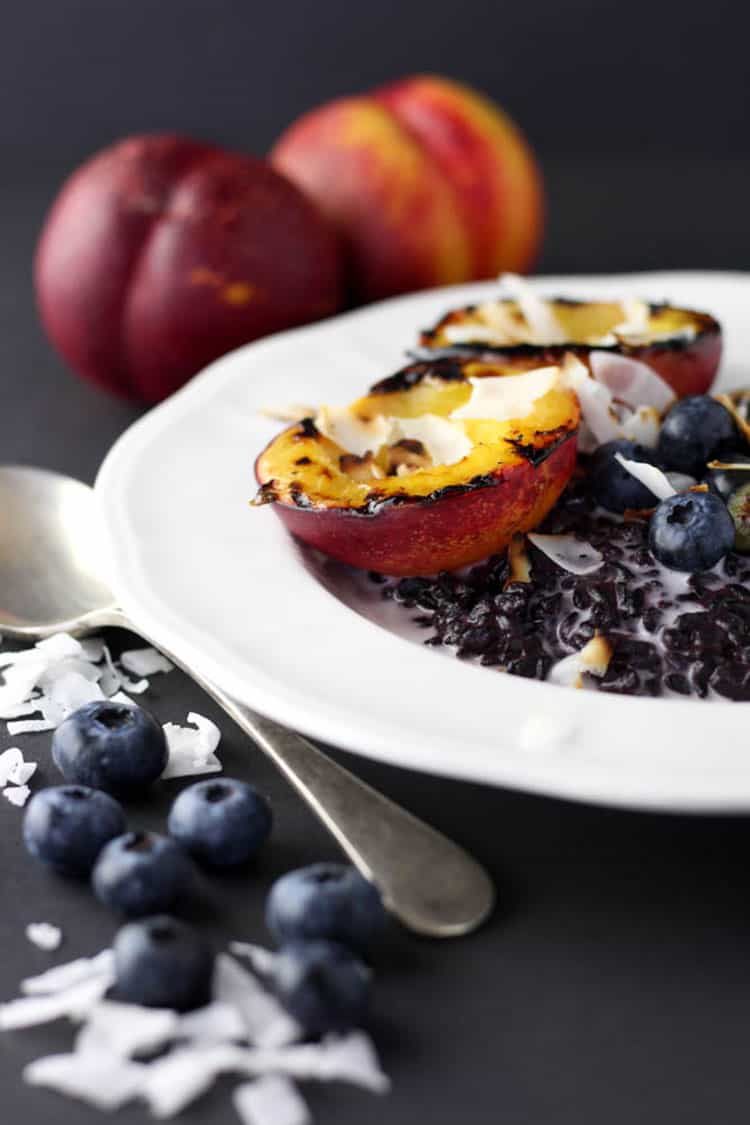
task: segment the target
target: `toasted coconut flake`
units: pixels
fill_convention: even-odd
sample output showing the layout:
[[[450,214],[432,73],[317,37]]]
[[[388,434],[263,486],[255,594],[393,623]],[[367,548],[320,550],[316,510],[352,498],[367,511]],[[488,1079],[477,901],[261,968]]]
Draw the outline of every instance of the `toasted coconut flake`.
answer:
[[[602,566],[603,555],[590,544],[577,538],[571,534],[550,535],[534,533],[528,533],[528,539],[552,561],[562,569],[577,575],[591,574]]]
[[[24,1069],[23,1076],[25,1083],[34,1086],[43,1086],[88,1103],[103,1111],[112,1111],[116,1110],[139,1094],[146,1068],[142,1065],[101,1051],[96,1052],[65,1054],[44,1057],[32,1062]]]
[[[261,416],[277,421],[289,423],[300,422],[306,418],[315,416],[317,412],[316,408],[312,406],[298,403],[290,403],[262,407],[258,412]]]
[[[175,1037],[179,1028],[180,1020],[176,1012],[165,1009],[156,1009],[102,999],[88,1011],[85,1025],[80,1031],[76,1041],[76,1051],[85,1053],[102,1050],[116,1057],[130,1057],[150,1054]]]
[[[675,393],[672,387],[650,367],[641,361],[614,353],[599,351],[591,351],[588,356],[592,374],[596,381],[607,387],[615,399],[624,403],[634,410],[643,407],[653,407],[662,415],[675,399]]]
[[[2,790],[2,796],[12,804],[18,807],[23,807],[27,802],[31,794],[30,788],[25,784],[20,786],[9,786]]]
[[[676,492],[681,492],[686,491],[696,486],[698,482],[693,477],[683,473],[675,471],[669,471],[665,474],[670,484]]]
[[[19,1029],[48,1023],[65,1016],[74,1020],[82,1018],[95,1004],[99,1002],[114,981],[114,973],[104,974],[84,980],[65,989],[44,995],[28,996],[0,1005],[0,1030]]]
[[[42,922],[40,923],[32,923],[26,926],[25,933],[28,940],[39,949],[49,952],[57,950],[62,942],[62,929],[50,923]]]
[[[319,432],[337,444],[346,451],[361,456],[369,451],[374,453],[389,442],[391,431],[391,422],[381,414],[371,418],[363,418],[355,414],[347,407],[322,406],[315,420],[315,425]]]
[[[653,407],[643,406],[632,412],[622,421],[621,426],[623,436],[634,443],[639,444],[647,448],[655,448],[658,442],[660,426],[660,413]]]
[[[114,957],[112,949],[106,949],[92,958],[79,958],[52,968],[37,976],[21,981],[21,991],[27,995],[53,994],[67,989],[79,983],[103,976],[112,976],[114,969]]]
[[[501,275],[501,283],[510,297],[516,301],[528,326],[528,338],[530,342],[549,345],[566,343],[566,337],[550,303],[539,296],[529,284],[520,275],[505,273]]]
[[[623,320],[612,328],[611,333],[623,339],[629,337],[642,337],[648,333],[650,317],[650,306],[642,300],[630,297],[622,301],[621,305]]]
[[[719,460],[715,460],[708,462],[707,467],[710,469],[714,469],[738,471],[745,471],[750,472],[750,462],[746,463],[730,462]]]
[[[467,436],[462,423],[449,420],[433,414],[425,414],[417,418],[403,418],[393,419],[393,433],[402,441],[417,442],[421,445],[428,458],[427,462],[414,462],[414,466],[419,468],[426,467],[430,464],[435,466],[456,464],[472,451],[472,443]]]
[[[384,476],[383,472],[377,464],[371,451],[369,451],[362,457],[353,454],[343,454],[339,459],[339,466],[342,471],[359,483],[368,484],[374,479],[380,479]]]
[[[621,453],[616,453],[615,457],[619,464],[649,490],[661,501],[667,499],[676,494],[676,490],[669,481],[664,472],[654,465],[625,458]]]
[[[301,1029],[279,1002],[260,982],[256,977],[247,971],[232,957],[220,953],[216,960],[213,995],[215,1000],[231,1005],[239,1011],[245,1024],[247,1038],[253,1043],[266,1047],[279,1047],[295,1041],[301,1037]]]
[[[493,420],[502,422],[526,417],[532,410],[537,400],[560,385],[561,379],[560,367],[547,365],[518,375],[490,376],[479,378],[471,377],[469,381],[472,387],[471,396],[467,402],[453,411],[450,418],[458,420]]]
[[[159,673],[167,673],[173,670],[174,666],[163,654],[153,647],[144,647],[144,648],[122,652],[120,658],[120,663],[125,670],[139,677],[146,677]]]
[[[281,1075],[267,1075],[252,1082],[244,1083],[235,1089],[232,1096],[234,1106],[243,1125],[311,1125],[312,1120],[305,1102],[292,1082]]]
[[[511,582],[521,582],[526,583],[531,581],[531,563],[526,548],[526,537],[521,533],[515,533],[511,539],[508,549],[509,576],[506,585]]]
[[[7,726],[8,732],[12,737],[19,735],[38,733],[54,730],[57,723],[45,720],[24,720],[8,722]]]
[[[168,764],[161,778],[166,779],[218,772],[223,768],[215,752],[220,742],[221,734],[218,727],[210,720],[192,711],[186,719],[195,729],[180,726],[173,723],[166,723],[163,728],[167,739],[169,754]]]
[[[578,399],[581,411],[583,424],[579,432],[578,445],[583,452],[592,452],[598,445],[622,437],[621,425],[614,410],[613,397],[608,388],[594,379],[585,365],[573,353],[565,353],[562,369],[562,384],[575,393]]]
[[[719,394],[714,396],[716,400],[727,409],[732,416],[738,428],[748,442],[750,440],[750,423],[739,409],[737,404],[730,394]]]
[[[612,649],[608,640],[600,635],[596,635],[579,651],[557,662],[552,668],[547,677],[548,681],[563,686],[581,689],[585,687],[584,674],[589,674],[600,678],[606,673],[612,654]]]
[[[215,1001],[206,1006],[181,1016],[175,1038],[194,1041],[216,1043],[242,1041],[247,1038],[247,1028],[240,1012],[236,1007],[225,1002]]]

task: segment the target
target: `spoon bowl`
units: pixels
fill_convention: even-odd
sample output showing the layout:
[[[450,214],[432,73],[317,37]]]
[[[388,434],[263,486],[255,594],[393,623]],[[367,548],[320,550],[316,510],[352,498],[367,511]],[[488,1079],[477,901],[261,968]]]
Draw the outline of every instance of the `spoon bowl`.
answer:
[[[100,576],[104,570],[93,491],[83,483],[42,469],[20,466],[0,466],[0,634],[36,640],[57,632],[84,633],[98,626],[97,617],[115,607],[115,598]]]

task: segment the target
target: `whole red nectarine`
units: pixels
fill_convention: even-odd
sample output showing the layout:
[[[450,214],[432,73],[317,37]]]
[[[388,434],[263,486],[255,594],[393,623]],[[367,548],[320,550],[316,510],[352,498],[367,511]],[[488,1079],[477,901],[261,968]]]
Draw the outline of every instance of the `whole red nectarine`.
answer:
[[[134,136],[99,153],[77,170],[64,185],[46,221],[36,253],[35,278],[41,318],[52,341],[75,371],[99,384],[127,396],[155,402],[165,398],[209,362],[233,348],[264,335],[329,315],[339,308],[343,291],[337,239],[314,206],[297,188],[266,163],[174,134]]]
[[[281,136],[270,155],[274,165],[307,192],[336,226],[348,253],[349,285],[354,297],[369,300],[427,287],[495,276],[502,271],[523,272],[530,267],[538,250],[543,226],[543,191],[540,171],[521,132],[506,114],[488,99],[460,83],[433,76],[415,76],[359,97],[340,98],[304,115]]]

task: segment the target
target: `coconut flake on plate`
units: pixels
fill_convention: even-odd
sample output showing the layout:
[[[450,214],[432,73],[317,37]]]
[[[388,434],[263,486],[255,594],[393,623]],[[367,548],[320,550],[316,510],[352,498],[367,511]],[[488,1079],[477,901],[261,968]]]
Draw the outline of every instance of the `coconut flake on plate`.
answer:
[[[169,757],[162,779],[167,779],[219,772],[223,768],[216,753],[221,737],[219,728],[210,720],[194,712],[190,712],[186,719],[192,726],[185,727],[169,722],[163,727],[167,741]]]
[[[25,929],[25,934],[28,940],[39,949],[50,952],[57,950],[62,942],[62,930],[56,925],[46,922],[28,924]]]
[[[672,485],[664,472],[656,466],[643,462],[628,459],[618,452],[614,455],[618,463],[661,501],[665,500],[677,494],[676,490]]]
[[[547,677],[548,682],[563,686],[581,689],[586,686],[583,677],[586,673],[600,678],[606,673],[612,654],[612,649],[608,640],[600,635],[596,635],[580,650],[558,661],[550,670]]]
[[[545,345],[565,344],[566,335],[555,314],[554,309],[550,302],[538,295],[525,279],[514,273],[503,273],[500,277],[501,284],[506,293],[516,302],[523,315],[529,330],[527,336],[528,342]]]
[[[125,670],[139,677],[147,677],[154,674],[167,673],[173,670],[174,666],[171,661],[155,648],[149,647],[122,652],[120,656],[120,663]]]
[[[269,1074],[251,1082],[243,1083],[234,1090],[232,1100],[242,1125],[311,1125],[312,1121],[307,1105],[294,1084],[285,1076]]]
[[[627,439],[646,448],[655,448],[658,442],[661,418],[660,413],[653,407],[643,406],[628,414],[621,421],[622,434]]]
[[[261,407],[257,412],[262,416],[277,421],[291,423],[300,422],[306,418],[315,416],[318,408],[300,403],[288,403]]]
[[[528,540],[548,557],[553,562],[562,569],[576,575],[584,575],[592,573],[601,567],[604,560],[602,554],[590,544],[577,538],[572,534],[550,534],[528,533]]]
[[[646,363],[614,353],[594,350],[590,352],[588,357],[592,375],[597,382],[607,387],[615,399],[624,403],[634,410],[644,406],[654,407],[660,414],[664,413],[676,397],[674,389]]]
[[[279,1047],[296,1041],[302,1037],[302,1030],[294,1019],[290,1016],[272,993],[266,989],[256,977],[241,966],[233,957],[222,953],[217,956],[214,973],[213,998],[236,1008],[244,1021],[246,1036],[250,1042],[263,1047]]]
[[[676,492],[685,492],[695,487],[698,483],[696,479],[688,474],[676,471],[669,471],[665,474],[670,484]],[[746,467],[750,470],[750,464]]]
[[[145,1069],[143,1065],[103,1051],[93,1051],[85,1053],[60,1054],[41,1058],[27,1065],[23,1072],[24,1081],[29,1085],[46,1087],[68,1096],[84,1101],[103,1111],[114,1111],[139,1094]]]
[[[8,786],[2,790],[2,796],[12,804],[17,807],[23,807],[27,802],[31,794],[30,788],[25,784],[20,786]]]

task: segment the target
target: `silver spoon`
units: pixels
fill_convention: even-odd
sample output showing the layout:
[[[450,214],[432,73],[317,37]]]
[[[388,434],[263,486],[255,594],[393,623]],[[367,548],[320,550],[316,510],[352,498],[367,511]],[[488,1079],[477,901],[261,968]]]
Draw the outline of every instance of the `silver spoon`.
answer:
[[[379,888],[387,908],[409,929],[428,936],[446,937],[467,934],[487,918],[494,904],[494,888],[485,870],[462,849],[333,762],[307,740],[241,705],[170,652],[168,656],[197,682],[274,762],[331,832],[354,865]],[[0,633],[33,642],[60,631],[78,635],[113,626],[141,632],[120,609],[102,577],[102,564],[98,555],[100,535],[92,490],[84,483],[47,471],[24,467],[0,467]]]

